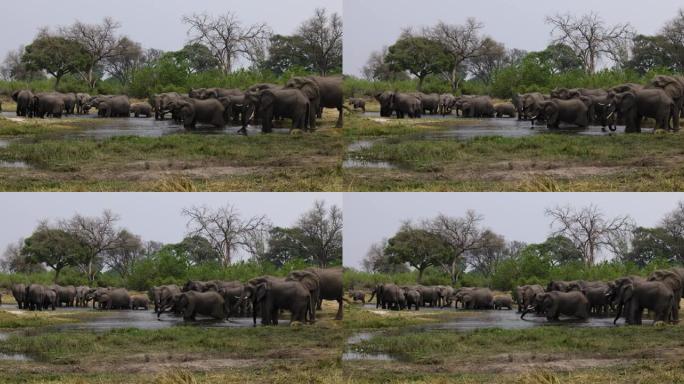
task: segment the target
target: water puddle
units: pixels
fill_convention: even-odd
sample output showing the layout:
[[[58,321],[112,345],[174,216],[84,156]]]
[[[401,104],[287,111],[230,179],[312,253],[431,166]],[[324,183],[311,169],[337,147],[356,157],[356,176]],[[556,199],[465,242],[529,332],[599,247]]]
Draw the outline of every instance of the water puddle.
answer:
[[[31,167],[24,161],[8,161],[0,160],[0,168],[26,169]]]
[[[392,169],[397,167],[389,162],[379,161],[368,161],[360,159],[347,159],[342,164],[343,168],[354,168],[377,169]]]
[[[10,142],[6,140],[0,140],[0,148],[5,148],[9,147]]]
[[[32,361],[33,359],[24,354],[12,354],[0,353],[0,361]]]
[[[376,334],[368,332],[360,332],[348,338],[347,341],[348,350],[342,354],[342,360],[345,361],[368,360],[375,361],[393,361],[397,359],[386,353],[367,353],[355,346],[362,342],[370,340]]]
[[[367,140],[363,140],[352,143],[347,148],[348,153],[349,152],[357,152],[362,150],[371,148],[375,143],[373,141]]]
[[[613,317],[592,317],[585,321],[581,321],[576,319],[561,316],[559,321],[551,322],[547,321],[545,317],[536,315],[531,313],[526,315],[524,320],[519,319],[521,314],[514,310],[493,310],[489,311],[464,311],[464,317],[456,319],[443,323],[421,326],[422,329],[453,330],[458,331],[473,331],[479,329],[493,328],[506,329],[524,329],[542,326],[560,326],[583,327],[591,328],[598,327],[614,327],[613,322]]]

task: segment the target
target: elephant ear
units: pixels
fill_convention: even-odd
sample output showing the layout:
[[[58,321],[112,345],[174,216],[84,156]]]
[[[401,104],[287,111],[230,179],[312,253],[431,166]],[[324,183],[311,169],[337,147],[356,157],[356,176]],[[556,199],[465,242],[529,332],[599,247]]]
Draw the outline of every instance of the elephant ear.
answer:
[[[262,283],[257,286],[256,291],[255,302],[259,302],[263,301],[270,290],[270,284],[266,283]]]

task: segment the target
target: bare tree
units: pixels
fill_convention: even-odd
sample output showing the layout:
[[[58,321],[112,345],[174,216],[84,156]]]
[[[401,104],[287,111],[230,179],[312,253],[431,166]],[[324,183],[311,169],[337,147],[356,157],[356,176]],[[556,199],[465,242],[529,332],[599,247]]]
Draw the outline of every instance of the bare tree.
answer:
[[[498,264],[505,259],[511,256],[512,250],[508,246],[504,237],[490,230],[486,230],[482,232],[481,241],[481,247],[468,252],[466,258],[469,266],[476,271],[487,277],[491,276],[495,271]]]
[[[117,246],[119,239],[115,224],[120,218],[109,210],[105,210],[101,217],[87,217],[78,214],[68,220],[60,221],[60,227],[76,236],[82,242],[86,248],[86,254],[83,259],[83,264],[81,268],[87,275],[89,282],[94,282],[96,274],[100,271],[101,257],[107,252],[113,250]]]
[[[134,263],[141,258],[145,253],[145,249],[142,241],[140,237],[131,233],[124,229],[117,234],[116,244],[110,249],[104,252],[103,259],[104,265],[110,269],[117,272],[121,277],[126,278],[129,274]]]
[[[222,264],[226,266],[230,265],[232,261],[232,252],[242,247],[246,247],[249,238],[253,232],[261,230],[268,224],[265,216],[255,216],[248,218],[243,218],[237,209],[228,203],[226,206],[213,210],[206,206],[186,208],[182,209],[182,214],[188,218],[187,226],[189,231],[188,235],[193,236],[197,235],[205,237],[216,251],[222,255]]]
[[[241,57],[251,61],[258,61],[258,56],[261,55],[271,33],[270,29],[264,22],[244,27],[233,13],[229,12],[223,15],[213,16],[206,14],[196,14],[183,16],[182,22],[189,25],[188,34],[191,38],[189,43],[199,43],[206,46],[220,63],[223,73],[227,74],[231,72],[234,66],[234,61]]]
[[[464,25],[452,25],[440,22],[435,26],[424,30],[423,32],[426,36],[443,43],[451,56],[452,54],[454,62],[451,71],[447,76],[453,91],[458,88],[462,75],[463,70],[469,60],[479,57],[482,53],[483,47],[485,43],[485,38],[480,35],[480,30],[484,28],[484,25],[473,18],[468,18]]]
[[[494,73],[508,63],[509,56],[504,45],[489,38],[484,38],[479,55],[469,60],[470,64],[469,72],[476,78],[481,80],[488,84],[491,82]]]
[[[546,17],[546,23],[552,25],[553,44],[565,44],[571,47],[582,62],[586,72],[590,74],[595,73],[599,59],[605,55],[614,60],[620,58],[624,53],[623,49],[634,34],[632,28],[629,23],[608,26],[598,14],[592,12],[581,16],[577,16],[569,14],[558,14]]]
[[[684,201],[679,201],[676,208],[671,212],[666,215],[661,221],[660,226],[671,236],[675,238],[684,238]]]
[[[135,70],[141,67],[145,60],[145,54],[140,44],[131,40],[127,37],[123,37],[119,41],[115,54],[105,60],[105,71],[114,78],[118,80],[123,84],[129,84],[132,79],[132,75]]]
[[[101,24],[88,24],[78,21],[71,25],[60,29],[64,36],[78,42],[83,45],[89,57],[88,62],[81,74],[83,78],[92,89],[94,89],[98,78],[95,73],[95,69],[104,61],[115,57],[119,54],[120,44],[120,40],[116,35],[116,31],[120,28],[120,24],[111,18],[107,16]]]
[[[9,244],[6,248],[0,261],[0,270],[11,273],[31,273],[44,272],[45,268],[39,263],[34,262],[27,256],[22,253],[22,249],[24,244],[24,239],[22,238],[15,243]]]
[[[329,17],[324,8],[317,8],[313,17],[305,21],[298,28],[297,33],[302,39],[304,44],[303,51],[315,68],[321,75],[325,75],[336,69],[341,69],[342,63],[342,48],[343,26],[342,18],[336,13],[332,13]]]
[[[580,209],[576,209],[569,206],[551,208],[546,210],[546,215],[552,218],[551,227],[555,228],[553,236],[564,236],[570,238],[582,255],[585,265],[592,266],[596,260],[596,252],[605,248],[614,251],[620,248],[622,240],[627,237],[635,225],[629,215],[607,218],[594,204]]]
[[[16,50],[10,50],[0,66],[0,75],[3,79],[8,81],[13,80],[17,80],[28,81],[36,79],[41,79],[45,78],[45,74],[41,71],[29,67],[22,59],[25,50],[25,46],[21,46]]]
[[[387,239],[383,239],[380,241],[372,244],[366,254],[362,262],[362,267],[364,271],[369,272],[394,274],[395,273],[402,273],[409,272],[408,266],[404,263],[399,264],[392,262],[384,252],[387,245]]]
[[[263,261],[268,251],[268,246],[272,227],[269,223],[264,225],[245,235],[245,241],[244,248],[254,260]]]
[[[453,283],[457,282],[463,266],[466,262],[465,258],[468,253],[483,248],[484,231],[479,227],[484,218],[470,209],[464,217],[451,217],[441,214],[434,219],[429,223],[429,227],[434,233],[438,234],[444,238],[452,248],[452,253],[450,257],[441,262],[441,266],[450,277]]]

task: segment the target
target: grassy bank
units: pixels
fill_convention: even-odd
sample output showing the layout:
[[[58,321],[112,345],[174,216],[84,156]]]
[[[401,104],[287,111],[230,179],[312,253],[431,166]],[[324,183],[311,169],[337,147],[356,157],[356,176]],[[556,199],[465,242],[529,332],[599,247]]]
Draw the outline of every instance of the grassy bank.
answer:
[[[349,346],[350,350],[368,354],[386,354],[392,357],[393,361],[376,361],[369,358],[345,362],[343,367],[347,380],[354,383],[384,382],[389,383],[500,383],[646,383],[681,382],[684,378],[684,369],[680,357],[684,350],[684,327],[679,325],[659,327],[576,328],[564,326],[546,327],[518,330],[485,329],[469,332],[459,332],[451,330],[430,330],[412,327],[413,325],[445,320],[450,316],[469,316],[468,312],[422,310],[398,312],[363,310],[351,310],[346,322],[350,325],[361,324],[354,332],[371,331],[374,335],[371,339]],[[373,328],[367,318],[380,318],[381,326]]]
[[[222,383],[226,382],[279,383],[305,382],[318,383],[335,383],[343,381],[340,363],[341,346],[348,335],[341,323],[333,320],[337,306],[326,302],[316,325],[294,325],[289,327],[223,328],[205,328],[194,326],[181,326],[157,330],[121,329],[99,332],[81,331],[57,331],[47,326],[61,324],[54,319],[60,311],[25,315],[0,312],[0,329],[12,316],[18,321],[27,316],[35,316],[43,319],[41,324],[25,322],[13,328],[9,338],[0,344],[0,354],[23,354],[32,359],[27,361],[0,361],[0,383]]]
[[[396,167],[387,169],[363,168],[345,169],[345,186],[354,191],[674,191],[683,189],[684,166],[681,165],[684,152],[684,132],[631,135],[589,136],[555,134],[551,133],[518,138],[506,137],[480,137],[469,140],[428,140],[416,135],[430,129],[433,123],[438,130],[443,122],[422,119],[422,122],[389,120],[385,122],[358,117],[349,120],[347,142],[374,139],[375,145],[358,150],[353,156],[371,162],[388,162]]]
[[[341,190],[341,165],[343,142],[340,131],[332,128],[334,118],[330,117],[317,132],[287,135],[278,134],[249,136],[180,134],[161,137],[118,137],[102,140],[85,139],[69,140],[53,137],[50,133],[81,129],[91,122],[76,122],[68,120],[32,121],[19,123],[5,120],[0,125],[0,135],[10,143],[4,148],[0,148],[0,160],[26,163],[28,168],[0,168],[0,189],[4,190],[131,191],[320,191]]]

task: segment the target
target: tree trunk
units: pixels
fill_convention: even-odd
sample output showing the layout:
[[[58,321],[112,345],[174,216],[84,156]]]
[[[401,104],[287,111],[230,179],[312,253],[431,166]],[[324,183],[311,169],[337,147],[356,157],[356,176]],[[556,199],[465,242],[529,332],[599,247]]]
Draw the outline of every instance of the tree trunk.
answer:
[[[58,280],[58,278],[62,268],[54,268],[55,272],[54,283],[56,284]]]
[[[424,268],[419,268],[418,271],[419,273],[418,277],[418,281],[417,281],[419,285],[422,281],[423,273],[424,272]]]
[[[57,91],[59,84],[61,80],[62,76],[55,76],[55,79],[54,90]]]
[[[227,243],[224,247],[224,251],[223,266],[225,267],[229,266],[231,262],[230,257],[231,257],[230,252],[230,245],[228,244]]]
[[[425,79],[425,76],[418,76],[419,81],[418,86],[418,91],[422,92],[424,79]]]

